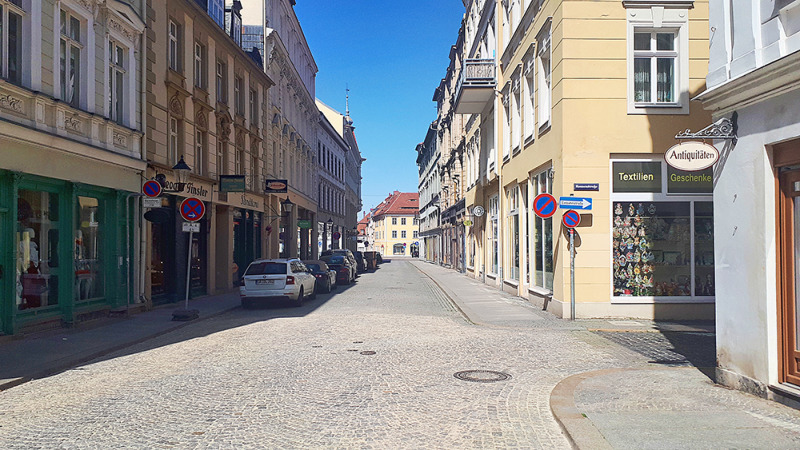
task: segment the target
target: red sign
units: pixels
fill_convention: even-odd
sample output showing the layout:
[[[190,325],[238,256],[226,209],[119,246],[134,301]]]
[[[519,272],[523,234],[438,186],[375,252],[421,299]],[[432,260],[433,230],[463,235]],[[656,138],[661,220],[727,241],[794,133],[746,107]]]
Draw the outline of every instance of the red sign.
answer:
[[[180,204],[180,214],[187,222],[197,222],[205,215],[205,205],[199,198],[187,198]]]
[[[161,184],[154,180],[150,180],[145,182],[142,189],[143,194],[148,197],[152,198],[157,197],[161,194],[162,190]]]
[[[568,228],[575,228],[580,224],[581,218],[579,213],[573,210],[569,210],[563,214],[562,223]]]
[[[534,199],[533,206],[534,211],[537,216],[543,218],[549,218],[553,216],[558,208],[558,204],[554,196],[544,193],[539,195]]]

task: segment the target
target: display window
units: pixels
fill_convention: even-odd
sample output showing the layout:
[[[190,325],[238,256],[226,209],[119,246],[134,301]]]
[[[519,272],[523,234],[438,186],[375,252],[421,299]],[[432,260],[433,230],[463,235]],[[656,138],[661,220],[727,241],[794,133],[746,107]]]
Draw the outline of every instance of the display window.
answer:
[[[103,266],[103,256],[101,234],[101,202],[97,198],[78,196],[77,201],[77,206],[75,240],[75,280],[74,293],[77,301],[83,301],[105,297]]]
[[[630,162],[612,162],[613,189],[612,208],[612,263],[613,295],[615,299],[635,298],[672,299],[681,301],[708,300],[715,296],[713,233],[713,204],[709,195],[709,187],[700,181],[711,182],[702,172],[675,175],[670,169],[667,177],[662,177],[662,161]],[[687,184],[675,188],[675,182]]]
[[[58,272],[59,263],[58,246],[60,237],[59,222],[59,195],[55,193],[20,189],[18,193],[16,245],[16,306],[20,310],[47,308],[58,305],[60,300],[58,286],[59,281]]]
[[[553,217],[544,219],[536,215],[531,223],[532,250],[529,257],[534,260],[535,275],[533,285],[552,292],[553,286],[554,272],[553,257]],[[545,171],[532,176],[530,179],[532,190],[531,200],[537,196],[544,193],[552,194],[552,181],[548,175],[549,171]]]

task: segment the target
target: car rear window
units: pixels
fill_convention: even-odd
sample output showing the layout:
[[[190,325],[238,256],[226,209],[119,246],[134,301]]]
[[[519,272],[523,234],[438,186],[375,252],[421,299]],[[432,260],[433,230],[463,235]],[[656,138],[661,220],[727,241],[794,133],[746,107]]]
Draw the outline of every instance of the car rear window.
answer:
[[[336,255],[338,256],[333,256],[329,257],[329,264],[343,264],[345,259],[344,256],[340,256]]]
[[[250,265],[246,271],[245,275],[264,275],[287,274],[287,267],[286,263],[278,262],[257,262]]]
[[[306,266],[309,270],[314,271],[319,271],[321,270],[319,265],[317,264],[306,264]]]

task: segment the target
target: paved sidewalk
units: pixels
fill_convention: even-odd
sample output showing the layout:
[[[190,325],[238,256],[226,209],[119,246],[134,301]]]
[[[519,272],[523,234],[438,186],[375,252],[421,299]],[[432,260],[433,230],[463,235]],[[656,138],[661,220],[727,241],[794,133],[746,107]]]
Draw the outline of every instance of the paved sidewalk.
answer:
[[[563,320],[540,310],[523,299],[507,294],[454,271],[420,261],[412,261],[415,266],[434,281],[473,323],[491,326],[540,327],[547,326],[595,332],[599,337],[629,336],[629,339],[614,339],[607,341],[633,350],[645,356],[645,364],[637,367],[626,367],[589,372],[573,375],[561,381],[553,390],[550,397],[551,411],[574,446],[586,449],[701,449],[736,448],[793,449],[800,448],[800,411],[741,392],[715,385],[706,374],[713,368],[669,363],[651,357],[652,348],[635,348],[641,337],[667,335],[674,344],[676,334],[691,340],[692,336],[706,339],[715,331],[712,323],[667,323],[642,320]],[[709,366],[707,358],[700,358],[702,365]],[[632,347],[625,346],[627,340],[633,342]]]
[[[189,322],[171,321],[173,310],[183,307],[183,302],[162,306],[153,310],[117,319],[110,319],[101,325],[89,328],[61,329],[38,333],[9,341],[0,346],[0,391],[7,389],[30,380],[45,377],[146,340],[169,332],[189,324],[221,314],[240,305],[238,292],[190,300],[190,308],[200,310],[200,318]]]

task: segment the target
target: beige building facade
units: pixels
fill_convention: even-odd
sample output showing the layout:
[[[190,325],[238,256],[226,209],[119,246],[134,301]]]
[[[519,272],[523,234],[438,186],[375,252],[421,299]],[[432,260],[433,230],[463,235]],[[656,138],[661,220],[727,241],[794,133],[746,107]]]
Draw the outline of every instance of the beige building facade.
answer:
[[[534,302],[562,317],[571,316],[571,292],[569,233],[560,221],[566,209],[558,208],[550,219],[536,216],[534,200],[540,194],[591,199],[591,209],[579,211],[582,219],[575,232],[575,309],[577,317],[620,317],[706,319],[714,317],[713,214],[711,173],[690,177],[667,166],[662,155],[677,142],[675,135],[683,130],[704,128],[711,118],[692,97],[704,90],[708,53],[708,7],[706,2],[575,2],[514,0],[509,2],[465,1],[463,68],[455,92],[455,111],[466,116],[464,127],[466,203],[466,264],[469,275]]]

